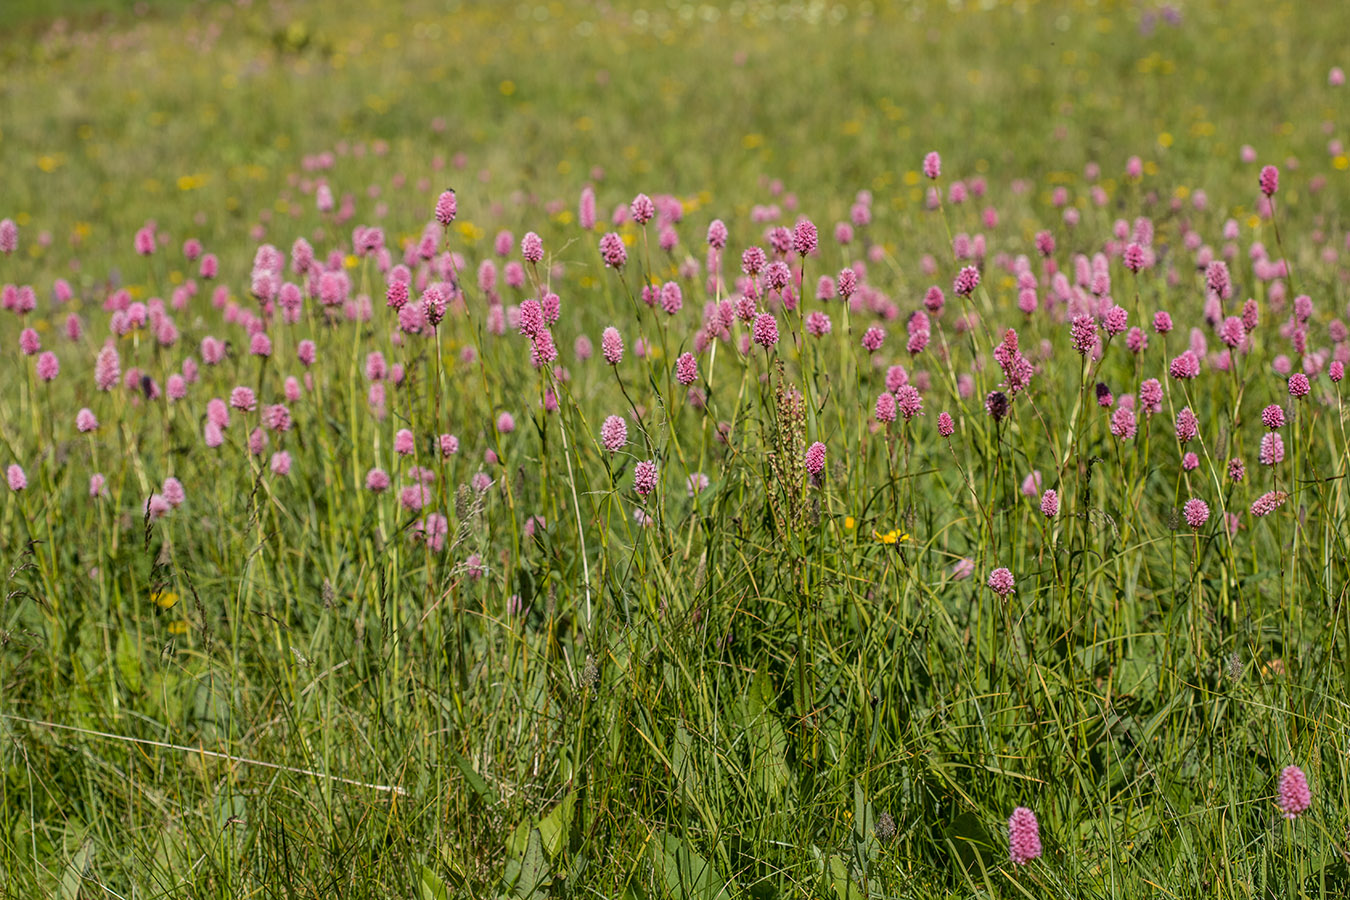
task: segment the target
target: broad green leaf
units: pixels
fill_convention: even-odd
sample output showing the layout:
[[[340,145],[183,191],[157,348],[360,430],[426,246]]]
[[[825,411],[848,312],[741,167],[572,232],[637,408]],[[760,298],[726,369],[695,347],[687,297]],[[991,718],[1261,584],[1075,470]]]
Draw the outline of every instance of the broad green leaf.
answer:
[[[667,833],[659,840],[653,842],[654,863],[659,877],[669,896],[675,900],[722,900],[730,897],[729,889],[712,864],[694,851],[687,842]]]
[[[556,860],[560,852],[566,847],[575,812],[576,794],[572,791],[538,825],[544,847],[550,858]]]

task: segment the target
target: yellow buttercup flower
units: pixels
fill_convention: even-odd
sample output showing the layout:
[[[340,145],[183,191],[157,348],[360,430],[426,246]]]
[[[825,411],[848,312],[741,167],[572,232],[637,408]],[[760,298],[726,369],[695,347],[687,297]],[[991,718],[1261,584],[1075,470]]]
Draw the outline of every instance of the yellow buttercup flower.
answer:
[[[893,529],[884,534],[878,532],[874,530],[873,534],[876,540],[881,543],[891,545],[912,540],[911,534],[905,533],[898,529]]]
[[[179,598],[177,594],[173,592],[157,592],[152,595],[152,600],[155,604],[164,609],[168,609],[174,606],[178,602]]]

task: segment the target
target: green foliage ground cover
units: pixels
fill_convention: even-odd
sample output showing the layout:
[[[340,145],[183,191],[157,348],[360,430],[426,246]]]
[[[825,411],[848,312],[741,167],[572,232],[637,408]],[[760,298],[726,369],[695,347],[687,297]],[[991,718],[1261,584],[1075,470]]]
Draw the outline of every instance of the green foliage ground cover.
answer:
[[[0,216],[18,223],[19,249],[0,258],[0,283],[35,287],[37,309],[0,319],[8,377],[0,396],[0,453],[28,482],[0,502],[5,587],[0,621],[0,884],[7,894],[78,896],[1171,897],[1344,896],[1348,813],[1345,428],[1331,363],[1345,348],[1346,89],[1328,85],[1347,15],[1294,4],[914,4],[342,3],[18,5],[0,29]],[[271,357],[251,356],[247,329],[211,302],[214,289],[252,315],[255,250],[302,237],[374,303],[370,322],[354,324],[307,293],[299,322],[270,321]],[[706,303],[736,295],[741,251],[804,214],[820,228],[820,251],[801,258],[802,312],[772,300],[780,344],[740,353],[741,322],[700,350]],[[356,254],[354,226],[379,226],[396,263],[452,185],[460,213],[435,246],[462,256],[464,294],[433,337],[398,334],[377,255]],[[112,345],[162,393],[207,336],[229,340],[230,352],[172,403],[133,384],[99,392],[93,364],[110,333],[109,296],[169,302],[192,281],[168,344],[135,329]],[[1114,336],[1096,365],[1072,351],[1068,310],[1103,310],[1086,289],[1059,300],[1034,238],[1046,229],[1062,272],[1111,244],[1111,294],[1150,343],[1136,355]],[[490,294],[510,308],[539,293],[538,278],[562,298],[554,335],[565,374],[532,368],[528,338],[491,327]],[[657,226],[614,225],[629,249],[623,273],[604,267],[595,248],[613,210],[641,191],[680,199],[677,249],[659,251]],[[1205,248],[1229,265],[1237,290],[1224,315],[1255,299],[1260,321],[1226,370],[1216,322],[1206,322]],[[256,456],[246,446],[263,410],[233,410],[220,448],[205,446],[207,402],[244,385],[291,416]],[[984,413],[984,396],[1003,382],[993,351],[1011,327],[1037,372],[1000,423]],[[922,389],[924,415],[885,426],[872,413],[893,364]],[[1009,862],[1005,822],[1017,805],[1036,810],[1046,853],[1024,867]],[[815,300],[815,280],[861,260],[870,306]],[[1278,773],[1289,764],[1308,772],[1314,806],[1289,822],[1276,807]],[[955,297],[954,237],[985,238],[979,291]],[[1123,441],[1111,417],[1154,376],[1167,399]],[[907,353],[907,325],[932,284],[948,295],[924,352]],[[1114,225],[1152,222],[1154,267],[1128,272]],[[527,230],[540,234],[547,256],[518,289],[503,278]],[[1261,409],[1285,409],[1283,462],[1260,464]],[[708,285],[706,231],[714,218],[730,227],[720,285]],[[1206,340],[1199,379],[1168,379],[1168,362],[1193,344],[1192,327]],[[684,309],[669,317],[637,296],[647,281],[681,285]],[[61,361],[50,384],[18,349],[25,326]],[[184,505],[150,520],[145,502],[171,476],[185,486]],[[1274,217],[1262,210],[1256,172],[1266,162],[1282,169]],[[925,209],[927,151],[943,154],[942,208]],[[1050,520],[1021,486],[1034,470],[1062,504]],[[1037,278],[1038,311],[1018,311],[1017,255]],[[599,445],[601,421],[624,415],[630,443],[617,454]],[[696,351],[700,404],[674,381],[673,362]],[[1314,376],[1308,399],[1291,400],[1279,357]],[[212,282],[180,250],[191,237],[220,259]],[[654,495],[634,493],[635,463],[653,458],[661,475]],[[626,344],[619,366],[600,361],[601,330],[614,325]],[[1200,438],[1180,447],[1173,418],[1186,405],[1199,415]],[[403,384],[367,377],[371,352],[405,368]],[[836,241],[862,191],[870,192],[870,223]],[[803,449],[820,440],[829,460],[818,481],[804,471]],[[601,225],[580,227],[577,197],[592,185]],[[828,340],[805,335],[805,311],[831,315]],[[419,478],[431,475],[423,510],[399,502]],[[1193,497],[1212,511],[1196,530],[1178,512]],[[1291,495],[1268,517],[1249,510],[1269,490]],[[150,221],[160,246],[142,258],[132,236]],[[1017,578],[1006,599],[985,585],[998,566]],[[858,341],[873,323],[887,332],[875,358]],[[394,476],[387,494],[363,489],[375,467]],[[415,434],[410,459],[391,452],[400,428]],[[1296,293],[1315,305],[1298,342]],[[1167,337],[1148,327],[1158,308],[1177,320]],[[73,425],[82,406],[101,421],[89,435]],[[315,208],[319,183],[336,194],[337,210]],[[456,455],[434,453],[440,433],[458,437]],[[319,345],[314,366],[300,364],[299,340]],[[941,411],[957,419],[951,442],[937,434]],[[953,181],[986,193],[953,202]],[[1118,403],[1096,406],[1098,380]]]

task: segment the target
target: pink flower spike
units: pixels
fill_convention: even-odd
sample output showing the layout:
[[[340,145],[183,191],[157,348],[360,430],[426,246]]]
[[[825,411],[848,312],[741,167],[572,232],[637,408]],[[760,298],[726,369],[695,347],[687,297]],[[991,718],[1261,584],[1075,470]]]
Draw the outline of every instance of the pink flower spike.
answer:
[[[1005,567],[1000,567],[993,570],[988,579],[987,584],[993,591],[1004,598],[1015,591],[1015,582],[1012,573]]]
[[[941,173],[941,159],[939,154],[935,151],[928,152],[923,161],[923,172],[925,176],[931,180],[937,179]]]
[[[1042,496],[1040,504],[1040,510],[1046,518],[1053,518],[1059,512],[1059,499],[1057,493],[1054,489],[1047,489]]]
[[[621,450],[627,444],[627,429],[626,422],[621,416],[611,415],[605,419],[601,426],[600,433],[602,446],[611,453]]]
[[[1010,859],[1015,865],[1023,866],[1042,855],[1042,847],[1039,835],[1039,826],[1035,814],[1027,807],[1019,807],[1014,810],[1008,824]]]
[[[1299,767],[1291,765],[1285,768],[1280,775],[1278,789],[1278,805],[1285,818],[1292,821],[1310,808],[1311,802],[1311,794],[1305,774]]]
[[[1208,520],[1210,513],[1209,506],[1202,500],[1193,497],[1184,504],[1183,511],[1186,522],[1192,529],[1199,530]]]
[[[636,492],[642,497],[646,497],[654,491],[657,485],[658,477],[658,470],[656,462],[648,459],[637,463],[634,472],[634,484]]]
[[[1267,165],[1262,168],[1259,175],[1259,186],[1262,193],[1267,197],[1271,197],[1277,192],[1279,184],[1279,171],[1274,165]]]

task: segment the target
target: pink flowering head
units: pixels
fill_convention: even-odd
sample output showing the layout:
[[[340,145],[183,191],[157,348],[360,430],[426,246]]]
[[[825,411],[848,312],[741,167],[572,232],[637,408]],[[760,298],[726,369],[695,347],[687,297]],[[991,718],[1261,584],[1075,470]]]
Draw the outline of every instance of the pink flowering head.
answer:
[[[929,287],[925,294],[923,305],[927,311],[936,315],[942,311],[945,303],[945,297],[942,291],[938,286],[934,285]]]
[[[771,348],[779,342],[779,334],[776,319],[772,314],[766,312],[757,314],[753,322],[752,336],[755,343],[767,349]]]
[[[1228,464],[1228,474],[1231,481],[1240,482],[1245,478],[1245,466],[1243,462],[1240,458],[1232,458]]]
[[[457,213],[457,198],[454,190],[448,189],[440,194],[435,205],[434,212],[436,221],[443,227],[447,227],[455,220]]]
[[[401,281],[393,281],[388,286],[386,292],[386,303],[387,307],[397,311],[401,310],[407,303],[410,297],[409,285]]]
[[[611,268],[620,269],[625,265],[627,258],[627,251],[622,238],[617,233],[608,232],[599,239],[599,250],[605,265]]]
[[[536,233],[532,231],[526,233],[521,242],[521,254],[526,261],[532,264],[537,264],[543,260],[544,252],[542,238]]]
[[[502,434],[508,434],[514,431],[515,427],[515,421],[513,416],[508,412],[503,412],[498,417],[496,423],[497,431]]]
[[[644,193],[639,193],[632,201],[629,208],[630,214],[635,222],[640,225],[644,225],[655,216],[655,205],[649,196]]]
[[[141,228],[135,233],[134,240],[134,248],[136,253],[142,256],[149,256],[155,252],[155,234],[153,228],[147,226]]]
[[[953,288],[954,293],[961,296],[970,296],[978,286],[980,282],[979,270],[971,265],[962,268],[954,279]]]
[[[1279,184],[1279,171],[1274,165],[1265,165],[1260,172],[1258,182],[1261,192],[1267,197],[1271,197],[1277,192]]]
[[[682,309],[683,303],[683,296],[679,284],[673,281],[668,281],[661,286],[659,298],[663,311],[670,315],[674,315]]]
[[[809,474],[814,477],[820,476],[824,469],[826,461],[826,446],[821,442],[817,441],[808,448],[805,455],[805,466]]]
[[[1132,242],[1126,246],[1122,254],[1122,261],[1126,268],[1133,273],[1137,273],[1145,267],[1147,260],[1147,255],[1142,245],[1136,242]]]
[[[12,219],[6,218],[0,221],[0,253],[7,255],[11,254],[17,249],[18,241],[18,227]]]
[[[639,496],[644,497],[648,496],[656,489],[658,481],[658,470],[656,462],[651,459],[638,462],[634,470],[634,487]]]
[[[388,489],[390,485],[390,477],[386,471],[380,468],[372,468],[367,473],[365,480],[365,488],[373,493],[381,493]]]
[[[1097,342],[1097,326],[1096,321],[1091,315],[1083,314],[1074,317],[1071,323],[1071,338],[1074,349],[1082,356],[1092,352]]]
[[[260,331],[253,334],[250,339],[250,353],[255,356],[266,358],[270,356],[272,351],[272,343],[266,334]]]
[[[1181,465],[1183,470],[1187,472],[1194,471],[1199,465],[1199,458],[1197,454],[1193,452],[1186,452],[1182,458]]]
[[[1250,511],[1253,516],[1259,518],[1269,515],[1285,503],[1289,495],[1282,491],[1271,491],[1260,496],[1251,504]]]
[[[885,331],[880,327],[875,325],[868,328],[861,339],[861,343],[864,349],[870,352],[874,353],[880,349],[885,339]]]
[[[793,233],[793,250],[804,257],[816,251],[818,244],[818,232],[816,226],[809,219],[803,218],[796,223]]]
[[[1031,498],[1035,498],[1040,495],[1043,481],[1042,473],[1038,470],[1034,470],[1027,474],[1021,483],[1020,490],[1023,495]]]
[[[1218,333],[1221,341],[1230,348],[1238,348],[1244,343],[1247,332],[1240,317],[1230,316],[1225,318],[1218,328]]]
[[[545,326],[542,307],[538,301],[533,299],[527,299],[521,303],[519,310],[519,319],[518,330],[521,335],[534,337],[544,330]]]
[[[161,493],[164,498],[171,506],[176,508],[182,505],[186,500],[185,490],[179,479],[171,476],[165,479],[161,489]]]
[[[1285,422],[1285,417],[1283,409],[1277,404],[1271,404],[1262,409],[1261,418],[1264,427],[1270,430],[1276,430],[1283,426]]]
[[[1340,383],[1344,377],[1344,363],[1340,360],[1335,360],[1330,363],[1328,370],[1329,379],[1334,383]]]
[[[1169,365],[1169,373],[1172,378],[1181,380],[1192,379],[1198,377],[1200,370],[1199,358],[1195,352],[1188,350],[1173,359]]]
[[[1126,407],[1122,406],[1115,410],[1111,417],[1110,430],[1115,437],[1122,441],[1132,440],[1137,431],[1137,424],[1134,410]]]
[[[270,460],[270,470],[275,474],[279,476],[284,477],[288,475],[291,469],[292,461],[290,454],[285,451],[278,451],[273,454]]]
[[[1206,284],[1208,292],[1222,300],[1230,299],[1232,292],[1232,284],[1230,274],[1227,265],[1221,260],[1216,260],[1209,263],[1206,269]]]
[[[621,361],[624,349],[622,339],[616,327],[610,326],[603,331],[601,341],[602,356],[609,365],[615,366]]]
[[[157,520],[168,514],[172,510],[172,506],[162,494],[156,492],[151,494],[147,500],[143,509],[143,517],[148,520],[152,521]]]
[[[414,436],[410,430],[406,429],[400,429],[396,434],[394,440],[394,452],[400,455],[406,456],[410,455],[414,452],[415,444]]]
[[[751,246],[742,252],[741,263],[742,271],[748,275],[754,276],[761,272],[767,264],[767,256],[764,250],[757,246]]]
[[[999,567],[992,571],[987,581],[988,586],[996,593],[1005,597],[1015,592],[1015,580],[1010,570],[1005,567]]]
[[[1042,495],[1040,503],[1040,510],[1046,518],[1052,518],[1057,515],[1059,508],[1059,498],[1057,492],[1053,489],[1047,489]]]
[[[1039,826],[1035,814],[1027,807],[1017,807],[1008,822],[1009,850],[1009,858],[1015,865],[1023,866],[1042,855],[1042,847],[1039,835]]]
[[[1308,395],[1311,389],[1309,380],[1305,374],[1301,373],[1294,373],[1289,377],[1288,384],[1288,392],[1291,397],[1295,399],[1300,399]]]
[[[588,185],[583,189],[579,199],[578,210],[578,224],[583,230],[590,231],[594,229],[597,223],[596,196],[593,188]]]
[[[944,411],[938,415],[937,422],[938,431],[940,435],[945,438],[950,438],[954,433],[954,422],[950,414]]]
[[[1155,313],[1153,319],[1153,326],[1155,333],[1162,334],[1168,334],[1173,328],[1173,323],[1169,313],[1160,310]]]
[[[628,443],[626,422],[623,417],[616,415],[610,415],[603,422],[600,429],[601,445],[611,453],[618,452]]]
[[[270,404],[263,408],[262,417],[264,425],[272,431],[285,432],[292,428],[293,422],[289,409],[283,404]]]
[[[1176,414],[1175,429],[1176,437],[1183,445],[1198,436],[1198,419],[1196,415],[1188,406]]]
[[[1268,467],[1276,465],[1283,461],[1285,456],[1285,450],[1282,438],[1276,431],[1268,431],[1261,439],[1258,457],[1260,463]]]
[[[35,365],[35,370],[38,378],[44,382],[50,382],[56,378],[60,369],[59,361],[54,353],[48,351],[42,353],[38,358]]]
[[[1140,404],[1146,414],[1152,415],[1161,411],[1162,402],[1164,398],[1161,383],[1154,377],[1141,382],[1139,393]]]
[[[307,367],[314,363],[316,356],[316,351],[315,344],[309,340],[301,340],[297,346],[297,358],[301,363]]]
[[[780,260],[775,260],[766,266],[764,272],[764,283],[769,290],[781,292],[789,286],[791,278],[791,271],[787,264]]]
[[[675,366],[676,379],[682,386],[689,386],[698,378],[697,360],[692,353],[686,352],[678,356]]]
[[[78,431],[82,433],[87,433],[95,431],[99,427],[99,423],[94,413],[89,408],[83,408],[76,414],[76,426]]]
[[[1103,327],[1109,336],[1114,336],[1125,332],[1128,324],[1128,313],[1124,308],[1117,305],[1113,305],[1107,309],[1103,316]]]
[[[706,235],[707,244],[714,250],[720,251],[725,248],[728,237],[728,230],[725,224],[719,219],[715,219],[709,225]]]
[[[100,473],[95,473],[90,477],[89,484],[89,495],[93,498],[97,498],[105,494],[106,478]]]
[[[807,333],[813,337],[820,338],[831,333],[832,323],[828,314],[820,311],[813,311],[806,315],[804,322]]]
[[[6,473],[8,485],[11,491],[18,492],[26,489],[27,485],[26,475],[22,467],[17,464],[12,464],[8,466]]]
[[[459,439],[454,434],[440,434],[438,442],[442,457],[448,457],[458,453],[460,445]]]
[[[907,421],[918,415],[922,415],[923,405],[922,396],[915,384],[905,384],[894,393],[895,405],[899,412]]]
[[[1292,821],[1310,808],[1311,802],[1311,793],[1305,774],[1299,767],[1290,765],[1281,772],[1278,787],[1278,805],[1285,818]]]
[[[1191,498],[1183,505],[1183,515],[1188,525],[1193,529],[1198,530],[1204,526],[1210,515],[1210,510],[1208,506],[1203,500],[1196,498]]]
[[[835,282],[838,294],[843,300],[847,301],[857,289],[858,279],[857,273],[851,268],[845,268],[840,271]]]
[[[931,151],[925,155],[922,168],[924,175],[929,179],[934,180],[941,176],[941,159],[939,154],[935,151]]]
[[[244,412],[252,412],[256,407],[256,397],[252,389],[245,386],[237,386],[231,391],[229,403],[231,407]]]
[[[112,390],[117,384],[117,380],[121,375],[121,361],[117,356],[116,348],[111,344],[104,344],[104,348],[99,350],[99,358],[94,360],[93,373],[94,383],[99,386],[99,390]]]
[[[28,356],[32,356],[38,353],[41,348],[41,342],[38,334],[36,330],[32,328],[26,328],[21,331],[19,339],[19,346],[21,353]]]
[[[895,395],[888,391],[878,395],[874,407],[874,414],[877,421],[886,424],[894,422],[897,417],[897,407]]]

